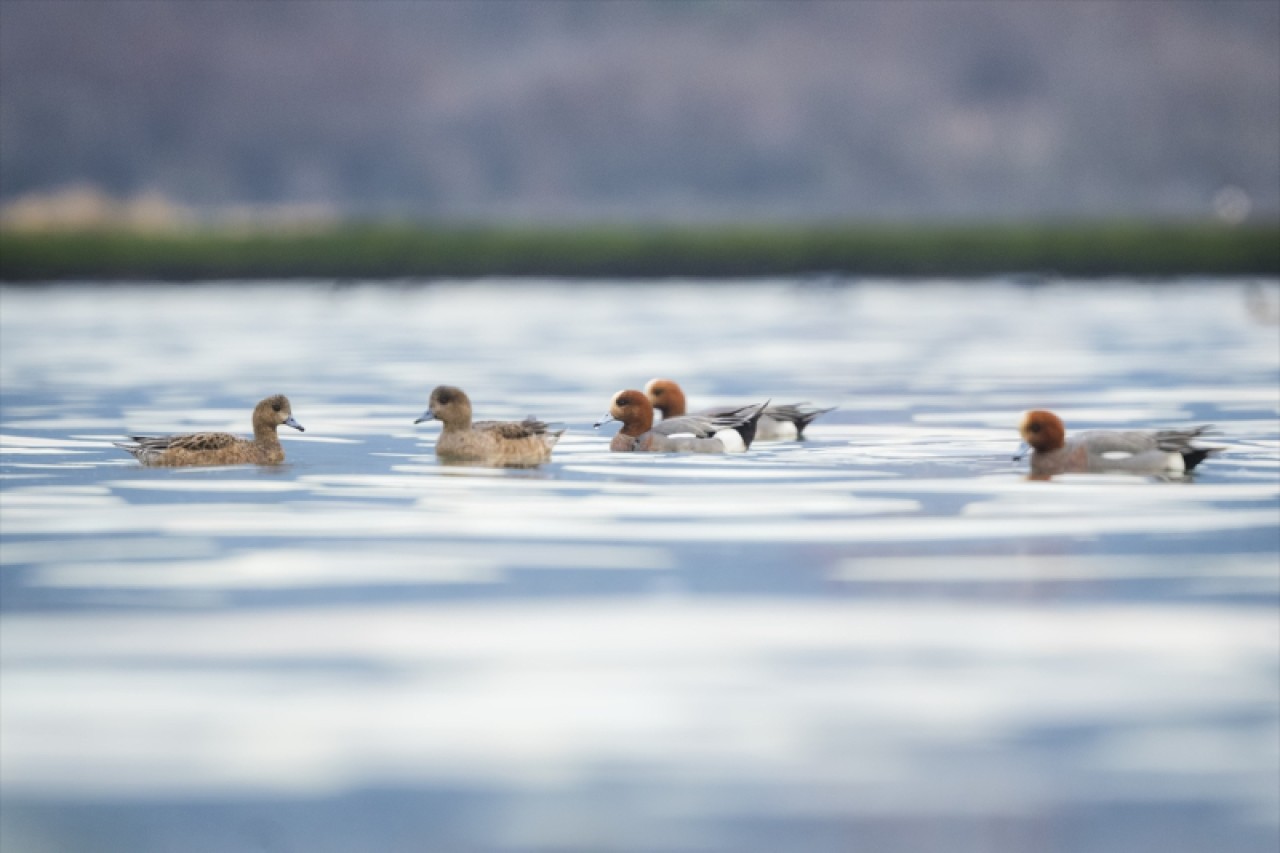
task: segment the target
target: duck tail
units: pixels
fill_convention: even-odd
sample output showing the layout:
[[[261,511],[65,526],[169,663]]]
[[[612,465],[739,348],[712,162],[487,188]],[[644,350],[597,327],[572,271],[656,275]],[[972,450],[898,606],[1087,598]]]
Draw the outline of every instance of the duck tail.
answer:
[[[744,449],[749,449],[755,438],[758,422],[770,401],[751,408],[741,423],[734,426],[734,430],[740,434],[744,444]]]
[[[138,440],[135,436],[134,443],[112,442],[114,446],[128,453],[136,459],[142,462],[143,458],[142,454],[145,448],[141,443],[137,443]]]
[[[1224,448],[1191,448],[1180,451],[1184,464],[1184,470],[1189,472],[1208,457],[1221,453]]]
[[[788,404],[769,407],[765,414],[776,421],[790,423],[795,427],[797,440],[803,439],[805,428],[814,420],[821,415],[834,410],[835,407],[822,408],[814,407],[807,403]]]
[[[804,429],[814,420],[821,415],[833,411],[835,407],[828,408],[818,408],[810,410],[802,410],[798,418],[794,421],[797,433],[797,440],[804,439]]]

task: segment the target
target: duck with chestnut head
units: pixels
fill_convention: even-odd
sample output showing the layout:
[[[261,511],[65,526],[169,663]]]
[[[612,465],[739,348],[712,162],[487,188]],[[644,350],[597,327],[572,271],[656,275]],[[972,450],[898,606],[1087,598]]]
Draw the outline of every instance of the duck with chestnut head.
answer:
[[[611,441],[610,449],[616,451],[703,453],[741,452],[749,448],[755,436],[756,426],[768,403],[745,406],[716,416],[690,415],[665,419],[654,424],[654,407],[644,392],[629,389],[617,392],[612,398],[608,415],[595,424],[596,428],[612,420],[620,421],[623,426]]]
[[[1209,432],[1210,426],[1150,431],[1088,430],[1067,437],[1063,420],[1051,411],[1033,410],[1024,413],[1019,426],[1024,448],[1014,459],[1019,460],[1031,450],[1031,475],[1041,477],[1070,472],[1115,472],[1148,475],[1179,474],[1191,471],[1207,457],[1221,452],[1222,448],[1195,447],[1193,441]]]
[[[778,441],[803,440],[805,428],[816,418],[835,409],[815,407],[808,403],[791,404],[769,404],[756,423],[755,441]],[[687,415],[687,402],[682,388],[674,380],[655,378],[646,383],[645,392],[655,410],[665,419]],[[743,407],[728,406],[703,410],[698,413],[711,418],[727,415]]]

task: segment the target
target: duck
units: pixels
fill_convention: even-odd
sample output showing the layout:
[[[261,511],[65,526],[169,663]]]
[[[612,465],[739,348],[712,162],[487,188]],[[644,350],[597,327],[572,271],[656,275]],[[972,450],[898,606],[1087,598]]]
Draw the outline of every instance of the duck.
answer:
[[[755,441],[778,441],[803,440],[805,428],[816,418],[835,409],[815,407],[807,403],[770,405],[765,410],[756,425]],[[672,418],[686,415],[686,399],[681,387],[674,380],[655,378],[647,383],[644,390],[654,408],[662,414],[663,418]],[[736,411],[736,407],[723,407],[700,412],[706,416],[715,417]]]
[[[493,467],[532,467],[550,461],[553,448],[563,433],[563,429],[550,431],[547,424],[530,416],[522,421],[472,421],[472,406],[468,396],[462,389],[452,386],[440,385],[431,392],[428,408],[414,423],[437,420],[442,422],[442,431],[435,445],[437,459],[448,464],[483,465]]]
[[[690,415],[665,419],[654,425],[654,408],[645,392],[629,389],[618,392],[613,396],[608,414],[594,425],[597,429],[609,421],[618,420],[624,425],[609,444],[612,451],[708,453],[742,452],[749,448],[755,437],[757,425],[768,403],[749,405],[714,416]]]
[[[273,395],[258,402],[252,413],[253,439],[244,439],[225,432],[205,432],[154,437],[131,436],[131,443],[113,442],[115,446],[129,453],[145,466],[165,467],[234,465],[243,464],[275,465],[284,462],[285,454],[277,434],[277,427],[283,424],[304,433],[305,428],[292,417],[290,400],[283,395]]]
[[[1186,429],[1147,431],[1092,430],[1077,433],[1067,439],[1063,420],[1053,412],[1032,409],[1023,414],[1019,429],[1024,444],[1013,460],[1018,461],[1031,449],[1031,474],[1038,478],[1068,472],[1119,472],[1149,475],[1189,473],[1206,458],[1221,452],[1223,448],[1195,447],[1192,442],[1211,430],[1209,424]]]

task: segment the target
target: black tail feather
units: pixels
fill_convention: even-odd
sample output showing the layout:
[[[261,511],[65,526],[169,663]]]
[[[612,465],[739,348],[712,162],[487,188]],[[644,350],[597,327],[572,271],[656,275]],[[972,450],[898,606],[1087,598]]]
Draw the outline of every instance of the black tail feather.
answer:
[[[1180,451],[1186,471],[1191,471],[1201,462],[1205,459],[1220,452],[1222,448],[1192,448]]]
[[[827,408],[805,413],[799,418],[795,422],[797,433],[797,440],[803,439],[805,428],[815,419],[821,415],[833,410],[833,408]]]
[[[766,414],[775,420],[789,422],[795,426],[797,440],[804,438],[804,429],[814,420],[821,415],[834,410],[834,407],[826,408],[811,408],[808,403],[780,405],[769,409]]]
[[[764,411],[768,403],[759,406],[753,414],[746,420],[742,423],[733,427],[734,430],[738,432],[744,443],[745,448],[749,449],[755,438],[758,422]]]

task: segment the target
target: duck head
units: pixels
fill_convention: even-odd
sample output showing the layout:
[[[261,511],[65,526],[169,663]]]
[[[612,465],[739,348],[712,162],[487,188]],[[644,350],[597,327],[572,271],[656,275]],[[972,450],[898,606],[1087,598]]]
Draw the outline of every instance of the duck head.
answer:
[[[645,392],[654,409],[662,413],[663,418],[677,417],[686,414],[686,401],[682,390],[678,384],[671,380],[654,378],[645,385]]]

